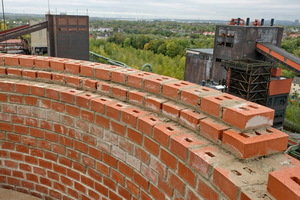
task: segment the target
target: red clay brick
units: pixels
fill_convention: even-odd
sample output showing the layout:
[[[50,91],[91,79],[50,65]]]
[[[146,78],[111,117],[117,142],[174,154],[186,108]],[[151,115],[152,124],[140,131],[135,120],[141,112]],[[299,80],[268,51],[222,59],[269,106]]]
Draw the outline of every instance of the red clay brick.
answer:
[[[165,163],[168,166],[173,169],[175,169],[177,165],[178,160],[177,159],[177,158],[165,150],[163,149],[161,149],[160,152],[160,157],[161,161]]]
[[[35,67],[41,69],[46,69],[50,67],[50,60],[52,60],[47,57],[39,56],[40,57],[36,57],[34,61],[35,61]],[[21,60],[20,58],[20,62],[21,64]]]
[[[196,183],[196,176],[192,170],[186,165],[180,162],[178,164],[178,174],[179,174],[181,178],[185,179],[189,184],[190,185],[193,187],[195,187]]]
[[[37,78],[42,79],[49,81],[53,80],[52,79],[52,73],[51,72],[39,71],[37,73]]]
[[[197,146],[208,144],[206,143],[208,142],[202,141],[193,136],[186,134],[181,134],[183,135],[179,135],[173,136],[171,137],[170,146],[171,151],[185,161],[187,158],[188,152],[188,148],[198,145]]]
[[[111,84],[109,83],[102,82],[98,82],[97,87],[97,91],[104,94],[109,95],[111,95]]]
[[[50,62],[50,68],[54,70],[60,71],[64,71],[65,69],[65,62],[69,59],[65,59],[55,58],[56,59],[51,59]]]
[[[114,102],[116,103],[107,104],[106,107],[106,114],[107,116],[117,120],[120,121],[121,117],[121,112],[127,108],[128,108],[128,105],[120,102]]]
[[[209,114],[216,117],[221,117],[222,115],[222,107],[229,105],[233,106],[236,105],[243,103],[247,102],[246,101],[237,97],[226,93],[223,93],[216,96],[202,97],[201,100],[201,104],[200,106],[202,110],[208,114]]]
[[[179,104],[176,104],[172,102],[166,102],[162,104],[162,114],[175,121],[177,121],[179,119],[180,115],[180,111],[186,109],[186,107]]]
[[[154,155],[156,155],[157,156],[159,152],[159,143],[156,142],[149,138],[144,136],[144,145],[143,145],[148,151]]]
[[[128,77],[128,85],[136,88],[143,88],[143,84],[144,84],[143,82],[145,78],[148,78],[152,76],[157,76],[159,75],[148,72],[139,72],[141,73],[129,74]]]
[[[71,73],[75,74],[79,74],[80,72],[80,62],[76,61],[67,61],[69,62],[65,62],[65,71]]]
[[[55,83],[64,84],[66,83],[66,78],[65,74],[59,74],[53,73],[52,75],[52,79]]]
[[[66,84],[69,86],[73,87],[80,88],[83,81],[83,78],[81,77],[66,75]]]
[[[133,104],[139,105],[140,106],[144,105],[144,101],[145,97],[149,94],[146,93],[133,90],[129,90],[128,92],[127,90],[128,100],[129,102]]]
[[[22,69],[18,68],[8,68],[7,71],[7,75],[12,76],[21,76],[22,74]]]
[[[19,64],[19,56],[17,55],[7,54],[3,56],[4,60],[3,63],[4,61],[4,65],[13,66],[18,66]]]
[[[37,76],[37,71],[33,70],[29,70],[25,69],[22,71],[22,76],[25,78],[35,79]]]
[[[217,192],[213,189],[212,190],[212,186],[208,186],[210,185],[199,179],[198,186],[198,191],[200,195],[206,199],[214,200],[218,200],[219,198],[219,196]]]
[[[168,123],[164,124],[158,125],[154,127],[153,136],[153,137],[159,144],[164,146],[168,148],[169,146],[170,136],[178,134],[183,132],[174,124],[170,123]]]
[[[180,117],[179,122],[186,127],[191,129],[194,130],[198,130],[199,128],[200,120],[207,118],[207,116],[202,113],[200,113],[194,110],[190,109],[183,109],[185,110],[180,110]]]
[[[91,99],[97,97],[97,95],[87,92],[83,93],[81,93],[77,95],[76,96],[76,105],[77,105],[84,108],[89,108],[90,102]]]
[[[136,127],[137,123],[138,116],[139,117],[143,116],[150,113],[147,112],[142,110],[141,110],[137,108],[128,108],[122,111],[122,121],[128,125],[133,126],[131,127]]]
[[[125,88],[120,86],[112,86],[111,88],[111,92],[114,97],[123,101],[125,101],[127,99],[127,95],[128,89]]]
[[[222,116],[223,121],[228,123],[240,129],[246,130],[263,127],[267,126],[271,126],[273,123],[274,114],[274,110],[257,104],[250,102],[248,102],[243,104],[232,107],[227,107],[223,108],[223,118]],[[240,120],[235,120],[238,119]]]
[[[300,167],[295,167],[291,168],[287,168],[269,173],[267,188],[271,195],[277,199],[300,199],[300,175],[299,173]]]
[[[162,91],[162,95],[169,98],[177,100],[178,99],[179,99],[181,94],[180,94],[182,89],[185,89],[191,87],[196,86],[198,85],[189,82],[183,81],[179,81],[172,83],[163,84]]]
[[[200,120],[200,135],[201,135],[215,142],[219,141],[217,140],[222,140],[224,131],[229,129],[230,128],[226,125],[215,120],[211,118],[205,118],[207,119]]]
[[[95,77],[95,69],[98,64],[92,63],[86,63],[88,64],[84,64],[80,66],[81,70],[80,69],[80,74],[86,76],[91,77]]]
[[[223,135],[223,139],[222,144],[237,156],[240,158],[250,158],[262,156],[286,150],[288,141],[288,135],[274,128],[270,128],[265,131],[255,131],[251,133],[239,133],[232,131],[225,131]]]
[[[169,100],[163,99],[162,99],[155,97],[151,96],[147,96],[146,98],[145,96],[145,107],[153,112],[157,113],[161,113],[162,109],[162,104],[168,101]]]
[[[142,188],[146,190],[148,190],[148,188],[149,182],[142,176],[136,172],[134,172],[133,179],[135,182],[136,183]]]
[[[96,111],[97,113],[104,114],[105,112],[105,105],[108,104],[109,104],[114,101],[113,100],[109,98],[101,97],[98,97],[94,98],[90,100],[91,108],[92,111]]]
[[[150,135],[148,136],[152,136],[152,130],[155,125],[162,123],[162,121],[158,118],[152,115],[146,115],[148,116],[143,116],[138,118],[138,130],[145,134]]]
[[[145,78],[144,83],[144,90],[146,90],[146,91],[158,94],[161,94],[162,86],[162,84],[168,83],[172,81],[176,81],[177,79],[165,76],[159,76],[161,77],[157,77]]]
[[[121,83],[123,84],[127,82],[127,78],[128,74],[131,74],[136,73],[141,71],[135,69],[125,68],[121,69],[117,68],[117,69],[111,71],[111,80],[114,82]]]
[[[103,80],[111,80],[111,71],[114,69],[119,68],[115,66],[105,65],[98,65],[96,68],[96,78]]]
[[[83,79],[83,89],[85,89],[89,91],[93,91],[92,92],[96,91],[98,83],[98,82],[97,80]]]
[[[75,102],[76,96],[82,93],[82,91],[74,89],[69,89],[65,90],[61,90],[60,95],[60,99],[61,101],[73,104],[75,104]]]
[[[176,175],[172,173],[170,173],[168,181],[172,186],[174,186],[181,195],[184,195],[185,188],[186,184]]]
[[[235,183],[231,181],[230,176],[230,174],[231,172],[221,168],[216,168],[214,169],[213,178],[213,182],[226,196],[230,199],[237,199],[238,192],[238,188],[235,184]]]

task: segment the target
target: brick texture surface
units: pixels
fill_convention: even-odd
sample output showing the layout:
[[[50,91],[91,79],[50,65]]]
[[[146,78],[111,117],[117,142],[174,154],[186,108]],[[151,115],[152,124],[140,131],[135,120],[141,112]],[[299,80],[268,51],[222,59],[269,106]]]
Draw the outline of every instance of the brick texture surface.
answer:
[[[160,199],[164,200],[229,199],[243,200],[248,199],[300,199],[300,181],[299,172],[300,162],[282,153],[287,147],[287,135],[277,130],[270,128],[273,111],[227,94],[176,79],[147,72],[106,65],[68,59],[34,56],[26,56],[1,54],[2,61],[0,87],[0,187],[15,190],[45,199],[62,199],[66,200],[89,199],[115,199],[140,200]]]

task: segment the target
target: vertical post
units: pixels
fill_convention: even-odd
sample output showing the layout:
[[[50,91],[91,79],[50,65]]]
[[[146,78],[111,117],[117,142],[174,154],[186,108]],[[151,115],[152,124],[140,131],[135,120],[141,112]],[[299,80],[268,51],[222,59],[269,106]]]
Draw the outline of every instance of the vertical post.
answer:
[[[246,21],[246,26],[249,26],[250,22],[250,18],[247,18]]]

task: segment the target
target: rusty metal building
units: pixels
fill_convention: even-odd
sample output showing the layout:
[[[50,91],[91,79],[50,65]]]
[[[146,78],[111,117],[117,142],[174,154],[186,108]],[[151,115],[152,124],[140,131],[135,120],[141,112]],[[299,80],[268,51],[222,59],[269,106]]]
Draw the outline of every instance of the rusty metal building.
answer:
[[[48,50],[49,56],[57,57],[70,58],[82,60],[89,60],[89,17],[87,16],[58,15],[48,15],[46,16],[48,23]]]

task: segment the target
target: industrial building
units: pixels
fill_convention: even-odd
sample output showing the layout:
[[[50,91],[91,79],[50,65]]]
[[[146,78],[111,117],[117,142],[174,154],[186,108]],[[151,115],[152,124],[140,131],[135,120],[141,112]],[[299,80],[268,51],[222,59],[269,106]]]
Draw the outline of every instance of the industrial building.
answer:
[[[281,70],[276,68],[276,64],[280,63],[299,74],[300,72],[300,58],[298,58],[280,48],[283,32],[283,28],[274,26],[273,18],[270,25],[264,25],[264,20],[260,21],[256,20],[250,25],[249,17],[245,23],[243,19],[232,19],[228,25],[220,25],[216,27],[215,41],[213,49],[189,49],[186,53],[186,59],[185,80],[195,83],[205,85],[202,83],[208,80],[210,85],[212,83],[226,86],[226,92],[250,101],[265,105],[275,110],[275,117],[273,126],[278,128],[282,127],[286,109],[288,96],[290,92],[290,87],[292,79],[281,77]]]

